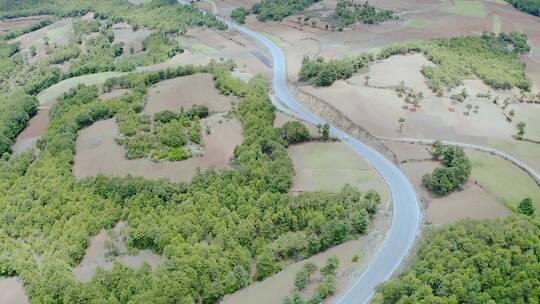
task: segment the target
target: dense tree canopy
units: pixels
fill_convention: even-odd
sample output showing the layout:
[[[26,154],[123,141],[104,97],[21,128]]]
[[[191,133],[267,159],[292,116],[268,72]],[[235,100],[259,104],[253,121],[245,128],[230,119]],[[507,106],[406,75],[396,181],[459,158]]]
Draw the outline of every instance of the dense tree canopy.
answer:
[[[457,189],[468,181],[471,173],[471,165],[470,161],[466,156],[462,148],[453,146],[444,146],[439,142],[435,142],[431,153],[435,159],[439,160],[443,165],[443,167],[436,168],[433,173],[424,175],[422,181],[425,187],[433,193],[440,195],[446,195]]]
[[[536,16],[540,16],[540,0],[505,0],[508,2],[512,4],[513,6],[522,11]]]
[[[409,271],[380,287],[376,303],[498,303],[538,303],[540,295],[540,223],[536,220],[514,216],[503,219],[478,221],[468,220],[440,228],[427,232],[418,249],[418,256]]]
[[[299,75],[301,80],[313,82],[317,86],[330,86],[335,80],[350,78],[353,73],[366,66],[375,58],[380,60],[395,55],[403,55],[413,53],[422,53],[436,65],[423,67],[422,72],[432,90],[439,92],[446,88],[452,88],[462,84],[463,80],[477,77],[489,86],[499,89],[509,89],[515,87],[528,91],[531,87],[531,81],[526,74],[525,65],[520,59],[519,55],[530,51],[526,34],[513,32],[497,34],[484,33],[480,36],[469,36],[449,38],[438,38],[427,41],[414,41],[387,47],[383,49],[375,56],[371,54],[362,54],[337,60],[332,60],[326,63],[322,59],[312,60],[307,59],[303,62]]]
[[[257,15],[257,19],[260,21],[281,21],[286,17],[303,10],[307,8],[320,0],[263,0],[257,3],[251,8],[251,12]]]
[[[130,93],[105,102],[98,99],[96,87],[80,87],[65,95],[52,109],[49,129],[38,145],[40,154],[27,153],[16,157],[4,157],[0,161],[0,270],[2,275],[19,275],[23,280],[33,303],[216,303],[222,296],[245,286],[254,280],[261,280],[281,269],[285,260],[304,258],[366,232],[370,217],[376,212],[381,197],[373,192],[362,193],[348,186],[337,193],[308,193],[290,196],[287,192],[292,182],[293,168],[279,131],[273,128],[274,109],[267,94],[268,86],[263,77],[255,77],[247,84],[231,77],[231,65],[213,64],[205,68],[184,67],[149,73],[134,73],[106,82],[105,89],[130,88]],[[213,73],[218,91],[243,97],[235,112],[243,124],[244,142],[236,148],[231,169],[213,170],[198,174],[190,184],[174,184],[167,181],[151,181],[132,177],[124,178],[100,177],[79,181],[71,174],[77,131],[99,120],[117,116],[127,110],[138,113],[142,110],[148,86],[165,79],[198,72]],[[73,269],[82,259],[90,237],[103,227],[111,227],[121,219],[129,223],[128,246],[140,249],[149,248],[166,257],[164,264],[155,270],[147,266],[134,270],[117,263],[111,272],[99,270],[89,283],[80,283],[74,278]],[[171,115],[161,114],[160,119],[171,119]],[[41,266],[37,266],[36,255],[42,258]]]

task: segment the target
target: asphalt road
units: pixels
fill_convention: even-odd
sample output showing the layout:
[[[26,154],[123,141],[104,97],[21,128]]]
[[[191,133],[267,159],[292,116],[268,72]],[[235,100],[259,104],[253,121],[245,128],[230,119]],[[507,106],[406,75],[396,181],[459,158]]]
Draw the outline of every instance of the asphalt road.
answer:
[[[382,245],[370,262],[369,265],[344,294],[339,296],[337,303],[344,304],[360,304],[369,302],[375,292],[376,286],[387,280],[396,270],[408,254],[416,239],[419,231],[422,216],[419,206],[419,202],[413,187],[399,168],[381,154],[367,145],[336,128],[331,126],[330,132],[335,136],[343,140],[349,147],[369,161],[385,180],[389,187],[392,196],[393,214],[389,231]],[[273,62],[273,89],[276,97],[273,101],[277,107],[301,119],[316,124],[325,124],[324,120],[305,109],[289,92],[287,83],[286,60],[283,51],[273,42],[264,36],[243,26],[227,20],[222,20],[230,27],[257,41],[270,51]]]

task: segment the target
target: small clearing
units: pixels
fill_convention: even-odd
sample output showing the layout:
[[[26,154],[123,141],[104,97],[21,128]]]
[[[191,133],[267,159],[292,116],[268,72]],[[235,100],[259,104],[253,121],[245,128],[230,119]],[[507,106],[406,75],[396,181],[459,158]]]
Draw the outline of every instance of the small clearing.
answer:
[[[49,120],[49,113],[51,105],[54,102],[50,102],[42,106],[43,107],[39,109],[37,114],[29,120],[26,127],[17,137],[15,143],[12,148],[13,154],[19,154],[32,148],[36,145],[37,141],[46,131],[48,126]]]
[[[197,168],[203,170],[211,168],[223,168],[227,167],[235,149],[242,141],[242,127],[239,121],[235,119],[227,119],[221,115],[214,115],[201,121],[203,133],[204,155],[200,157],[192,157],[186,160],[175,162],[168,161],[156,162],[146,159],[125,160],[125,150],[123,146],[118,145],[115,141],[120,135],[115,119],[100,121],[87,128],[80,131],[77,139],[75,160],[73,168],[74,175],[79,178],[93,176],[101,174],[117,176],[125,176],[129,175],[140,176],[151,179],[167,178],[175,182],[189,182],[197,172]],[[210,135],[206,134],[206,125],[210,130]]]
[[[149,115],[165,110],[177,111],[182,107],[187,110],[196,104],[208,106],[211,112],[226,112],[231,108],[234,97],[220,95],[214,85],[212,75],[208,74],[196,74],[191,76],[180,77],[160,82],[149,89],[149,97],[144,112]]]
[[[12,277],[10,278],[6,278],[0,279],[0,303],[11,304],[31,304],[25,290],[23,282],[17,277]]]
[[[36,96],[41,104],[54,100],[71,89],[76,87],[81,84],[86,86],[102,84],[108,79],[121,76],[127,74],[120,72],[104,72],[100,73],[86,75],[70,78],[62,81],[46,89]]]
[[[476,181],[487,191],[496,197],[506,205],[516,211],[520,201],[527,197],[532,198],[534,204],[537,209],[540,209],[540,188],[529,175],[522,170],[511,163],[501,158],[483,152],[467,150],[466,152],[472,163],[473,167],[471,178]]]
[[[415,91],[420,91],[426,94],[431,91],[427,85],[424,77],[421,71],[424,66],[433,66],[433,63],[426,59],[423,54],[414,54],[410,55],[397,55],[370,65],[368,72],[354,77],[349,80],[352,83],[365,82],[365,76],[369,76],[369,85],[379,87],[394,87],[399,85],[402,80],[406,86],[414,88]]]
[[[361,191],[374,190],[380,193],[383,200],[388,198],[388,190],[386,185],[380,176],[371,165],[341,142],[324,143],[320,142],[311,142],[302,144],[290,146],[288,149],[289,155],[293,161],[296,174],[293,181],[292,192],[323,191],[330,191],[337,192],[347,183],[357,187]]]
[[[492,195],[487,192],[477,185],[472,184],[462,191],[452,193],[446,197],[436,198],[429,202],[426,214],[427,220],[431,223],[440,225],[452,223],[466,218],[479,219],[489,219],[511,215],[512,211],[502,204]]]
[[[22,29],[37,23],[42,20],[48,17],[47,15],[43,15],[39,16],[40,15],[36,16],[31,16],[8,19],[0,21],[0,34],[2,34],[8,32],[12,30]]]
[[[139,67],[135,68],[137,72],[153,72],[169,68],[174,68],[174,67],[190,65],[197,66],[205,66],[209,63],[212,58],[206,55],[199,53],[194,53],[186,49],[183,53],[175,55],[171,58],[163,62],[147,66]]]
[[[147,29],[139,29],[134,31],[132,25],[127,23],[117,23],[112,26],[112,30],[114,34],[114,39],[113,43],[124,43],[124,52],[129,53],[132,47],[135,53],[141,52],[143,49],[143,41],[152,34],[152,31]]]
[[[82,261],[74,270],[75,276],[82,282],[86,282],[90,280],[98,267],[108,270],[112,269],[114,265],[114,261],[118,261],[129,267],[138,268],[147,263],[154,269],[163,262],[164,258],[156,254],[150,250],[141,250],[133,254],[128,253],[126,234],[127,226],[127,222],[119,222],[114,228],[109,230],[101,229],[99,233],[91,238],[90,242]]]

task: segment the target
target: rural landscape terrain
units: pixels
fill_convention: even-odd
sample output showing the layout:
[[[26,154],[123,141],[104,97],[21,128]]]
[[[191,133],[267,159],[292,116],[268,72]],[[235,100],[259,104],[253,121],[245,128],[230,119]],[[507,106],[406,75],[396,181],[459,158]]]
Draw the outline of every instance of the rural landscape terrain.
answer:
[[[0,304],[53,303],[220,303],[224,304],[411,303],[540,303],[540,0],[0,0]]]

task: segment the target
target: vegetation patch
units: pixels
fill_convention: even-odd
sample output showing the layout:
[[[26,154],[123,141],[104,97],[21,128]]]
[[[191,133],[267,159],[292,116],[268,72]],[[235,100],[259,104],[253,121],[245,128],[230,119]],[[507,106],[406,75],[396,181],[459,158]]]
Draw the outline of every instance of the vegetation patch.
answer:
[[[257,15],[257,20],[262,22],[269,21],[280,21],[287,17],[303,10],[321,0],[262,0],[251,7],[251,9],[239,8],[232,11],[231,18],[240,23],[244,23],[247,15],[251,13]]]
[[[370,218],[374,215],[380,202],[380,196],[374,192],[362,193],[351,187],[345,187],[338,193],[309,193],[298,195],[287,195],[293,176],[293,167],[279,133],[273,128],[274,108],[267,93],[268,85],[262,77],[255,77],[248,83],[232,78],[229,66],[213,65],[206,68],[183,67],[152,73],[130,74],[108,81],[106,88],[131,88],[131,93],[106,101],[99,101],[96,87],[79,87],[64,96],[51,111],[51,121],[47,133],[38,145],[42,152],[35,158],[30,153],[0,160],[0,214],[12,220],[0,222],[0,251],[5,258],[1,262],[3,274],[21,275],[33,301],[74,302],[83,299],[90,302],[149,302],[216,303],[225,295],[233,292],[256,280],[261,280],[281,270],[283,260],[307,257],[366,232]],[[175,184],[162,180],[153,182],[138,178],[99,177],[78,182],[71,172],[77,132],[99,120],[115,117],[123,110],[130,108],[137,112],[142,111],[147,88],[164,79],[200,73],[212,72],[218,91],[243,98],[236,112],[243,125],[245,140],[236,150],[231,169],[219,171],[213,170],[198,174],[191,184]],[[165,265],[155,270],[145,266],[137,270],[116,264],[110,272],[101,270],[87,283],[78,282],[73,275],[73,269],[84,255],[89,238],[103,228],[111,227],[123,218],[129,223],[128,247],[140,249],[151,249],[166,258]],[[47,258],[39,268],[34,261],[34,251]]]
[[[431,153],[434,158],[442,162],[444,166],[435,169],[432,174],[427,174],[423,176],[422,181],[423,185],[431,192],[438,195],[446,195],[464,185],[468,180],[471,173],[471,162],[466,156],[462,148],[451,146],[445,146],[438,142],[434,142]]]
[[[150,118],[144,115],[139,115],[132,109],[120,110],[117,115],[117,119],[120,130],[124,137],[117,140],[119,144],[126,146],[126,158],[130,159],[143,158],[147,157],[155,161],[163,160],[180,161],[188,158],[193,155],[189,147],[193,145],[198,148],[202,143],[201,128],[200,119],[204,118],[208,116],[208,107],[194,105],[190,110],[177,113],[170,111],[164,111],[156,113],[152,119],[153,123],[153,128],[151,128]]]
[[[410,270],[391,281],[383,284],[379,289],[374,303],[449,303],[526,303],[538,298],[540,284],[538,280],[540,235],[540,222],[521,216],[515,216],[504,219],[475,221],[468,220],[426,232],[425,239],[420,243],[417,257]]]
[[[469,17],[473,17],[484,18],[487,14],[484,5],[478,0],[455,0],[453,6],[444,10],[450,13]]]
[[[540,16],[540,1],[538,0],[505,0],[508,2],[512,4],[517,9],[522,11],[536,16]]]
[[[400,18],[391,10],[380,10],[371,5],[367,2],[360,4],[351,0],[338,0],[336,9],[335,10],[335,17],[340,25],[345,27],[357,23],[372,24],[376,24],[391,20],[396,20]]]
[[[524,63],[520,60],[519,55],[530,51],[526,34],[513,32],[496,34],[490,33],[484,33],[480,36],[470,36],[449,38],[438,38],[427,41],[415,41],[387,47],[375,55],[367,53],[326,62],[321,58],[312,59],[305,58],[299,73],[300,80],[308,81],[318,86],[329,86],[336,80],[350,78],[354,73],[367,66],[376,59],[385,59],[395,55],[402,55],[410,53],[422,53],[436,65],[423,67],[422,72],[432,90],[442,94],[443,88],[453,88],[462,84],[463,80],[478,77],[489,86],[499,89],[510,89],[514,87],[529,91],[531,87],[531,81],[526,74]]]

